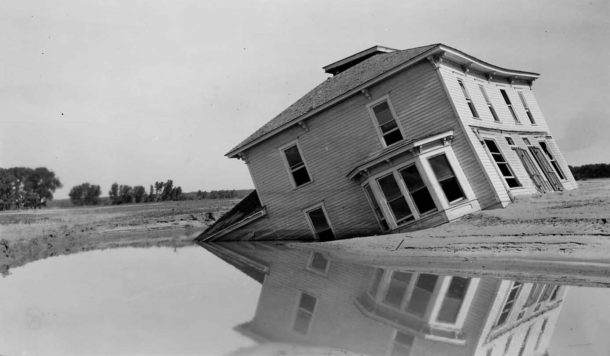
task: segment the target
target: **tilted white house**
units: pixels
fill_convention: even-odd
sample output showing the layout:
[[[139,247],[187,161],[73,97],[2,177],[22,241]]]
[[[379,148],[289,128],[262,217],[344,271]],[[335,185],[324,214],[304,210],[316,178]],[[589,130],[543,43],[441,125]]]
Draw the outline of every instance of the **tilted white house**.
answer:
[[[375,46],[324,67],[331,76],[227,153],[228,157],[242,159],[248,166],[256,191],[200,236],[200,240],[289,239],[310,239],[323,240],[413,230],[437,225],[479,210],[507,206],[515,196],[576,188],[576,183],[551,133],[532,91],[532,85],[540,74],[503,68],[483,61],[442,43],[404,50]]]

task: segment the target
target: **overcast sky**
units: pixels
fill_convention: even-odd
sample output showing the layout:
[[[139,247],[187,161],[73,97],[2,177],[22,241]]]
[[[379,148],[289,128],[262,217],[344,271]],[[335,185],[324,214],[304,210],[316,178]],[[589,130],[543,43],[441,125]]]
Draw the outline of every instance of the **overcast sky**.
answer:
[[[610,161],[609,117],[610,69],[610,10],[608,1],[332,1],[159,1],[0,0],[0,167],[25,166],[45,166],[55,171],[66,187],[56,192],[56,198],[65,198],[71,187],[84,181],[101,185],[105,196],[111,183],[145,185],[171,178],[186,191],[253,187],[246,166],[240,161],[224,157],[224,153],[327,77],[320,67],[376,44],[402,49],[441,42],[499,66],[541,73],[533,88],[552,131],[570,165]]]

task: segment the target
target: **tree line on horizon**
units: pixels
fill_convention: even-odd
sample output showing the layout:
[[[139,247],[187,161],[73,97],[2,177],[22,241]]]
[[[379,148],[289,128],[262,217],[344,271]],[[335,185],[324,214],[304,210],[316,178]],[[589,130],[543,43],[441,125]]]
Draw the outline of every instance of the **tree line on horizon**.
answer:
[[[0,168],[0,210],[4,210],[28,208],[41,208],[46,206],[47,202],[53,199],[53,194],[55,190],[62,187],[62,184],[54,172],[44,167],[31,168],[27,167],[13,167],[11,168]]]
[[[576,180],[581,180],[599,178],[610,178],[610,164],[599,163],[597,164],[588,164],[580,166],[569,166],[570,169],[573,175]]]

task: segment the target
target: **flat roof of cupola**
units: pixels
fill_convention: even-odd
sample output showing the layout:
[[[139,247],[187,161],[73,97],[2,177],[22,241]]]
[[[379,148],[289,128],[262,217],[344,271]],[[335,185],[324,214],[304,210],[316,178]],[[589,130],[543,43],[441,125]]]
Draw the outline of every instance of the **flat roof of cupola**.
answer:
[[[347,69],[375,55],[383,53],[389,53],[397,50],[392,48],[377,45],[337,61],[323,67],[324,71],[329,74],[335,75],[342,72]]]

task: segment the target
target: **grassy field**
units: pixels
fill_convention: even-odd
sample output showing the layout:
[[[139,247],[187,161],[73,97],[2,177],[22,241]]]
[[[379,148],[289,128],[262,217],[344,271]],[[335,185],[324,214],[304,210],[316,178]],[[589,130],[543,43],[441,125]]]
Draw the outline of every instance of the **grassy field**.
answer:
[[[202,231],[221,215],[232,207],[239,200],[206,199],[200,200],[107,206],[98,207],[56,208],[0,212],[0,272],[7,273],[9,268],[22,265],[28,262],[51,256],[95,249],[125,246],[180,246],[190,243],[193,237]]]

